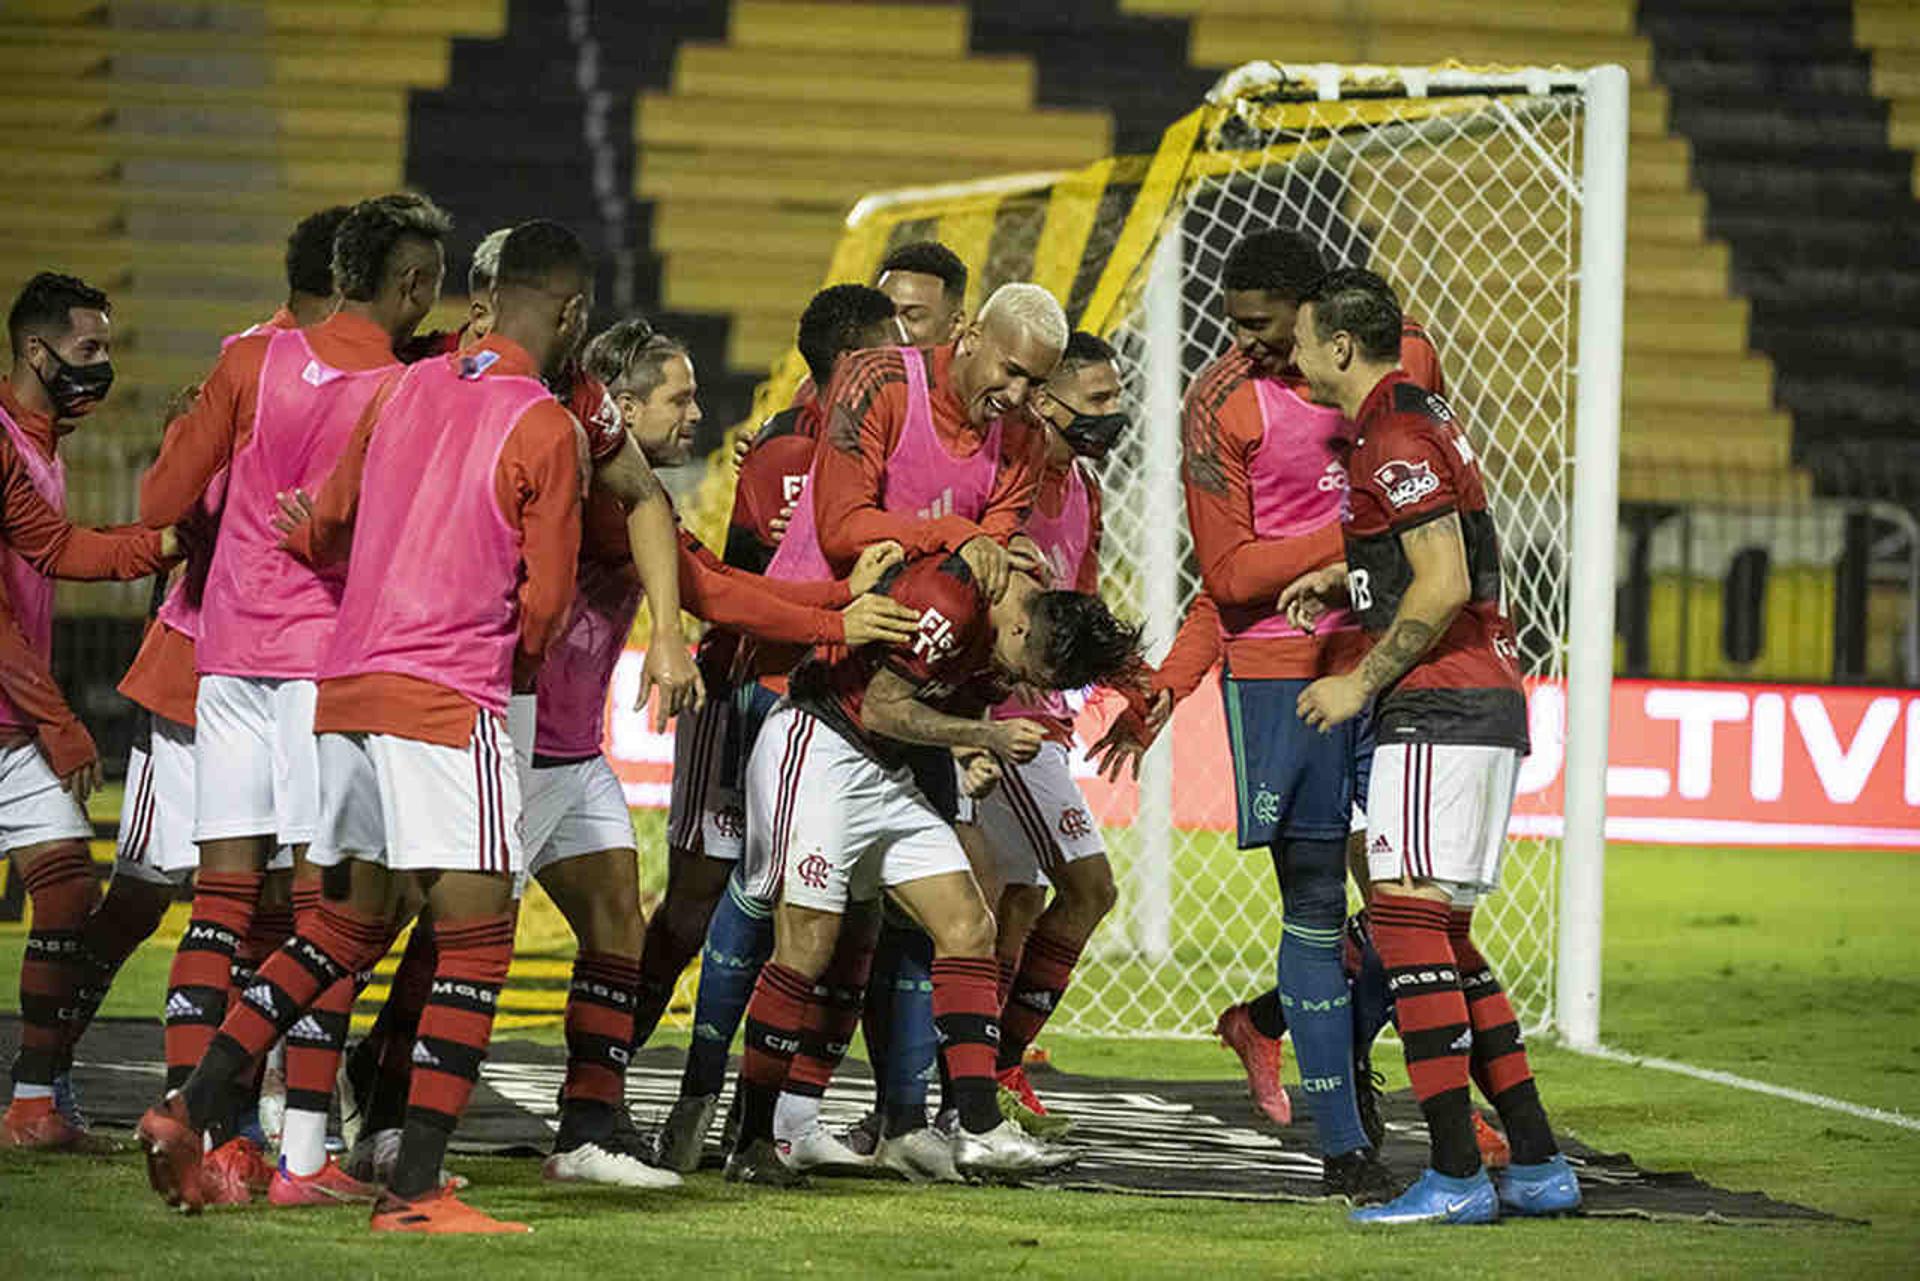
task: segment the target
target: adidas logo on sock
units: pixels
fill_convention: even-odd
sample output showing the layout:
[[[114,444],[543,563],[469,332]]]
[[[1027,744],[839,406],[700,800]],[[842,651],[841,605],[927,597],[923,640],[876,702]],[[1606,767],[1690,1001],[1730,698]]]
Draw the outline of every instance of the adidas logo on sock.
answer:
[[[410,1059],[415,1066],[437,1069],[440,1065],[440,1061],[423,1042],[416,1042]]]
[[[311,1015],[303,1015],[289,1030],[286,1035],[289,1040],[318,1044],[324,1044],[328,1039],[325,1032]]]
[[[174,991],[168,995],[164,1011],[164,1019],[169,1021],[195,1019],[199,1013],[199,1008],[196,1002],[184,992]]]
[[[1471,1029],[1467,1028],[1449,1045],[1449,1052],[1466,1052],[1470,1051],[1473,1039]]]
[[[248,987],[243,994],[243,999],[254,1006],[264,1015],[270,1019],[277,1019],[277,1009],[272,987],[268,983],[260,982]]]

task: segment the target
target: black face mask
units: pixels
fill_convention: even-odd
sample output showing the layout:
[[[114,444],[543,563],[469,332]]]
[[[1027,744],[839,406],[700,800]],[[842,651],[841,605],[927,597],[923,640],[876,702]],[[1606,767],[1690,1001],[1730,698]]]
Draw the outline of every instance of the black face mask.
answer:
[[[42,344],[56,366],[52,376],[39,375],[53,405],[55,418],[69,418],[75,416],[78,406],[87,401],[97,402],[104,399],[114,380],[115,373],[111,361],[105,360],[83,365],[72,364],[64,360],[51,346]]]
[[[1074,411],[1073,420],[1061,432],[1071,449],[1077,454],[1097,461],[1105,458],[1129,423],[1128,416],[1124,412],[1090,415]]]

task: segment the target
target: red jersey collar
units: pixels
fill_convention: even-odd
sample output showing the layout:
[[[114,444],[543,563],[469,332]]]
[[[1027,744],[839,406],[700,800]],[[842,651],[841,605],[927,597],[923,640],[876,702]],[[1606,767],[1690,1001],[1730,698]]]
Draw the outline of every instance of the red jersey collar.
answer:
[[[1364,434],[1370,422],[1384,415],[1388,410],[1395,386],[1410,380],[1403,370],[1395,368],[1382,377],[1363,400],[1355,417],[1349,425],[1351,438],[1357,438]]]
[[[364,348],[370,353],[392,354],[393,339],[386,330],[365,316],[338,310],[335,313],[311,327],[309,332],[315,335],[324,335],[326,340],[345,347]]]
[[[0,378],[0,405],[13,420],[43,452],[49,458],[54,457],[55,425],[53,419],[49,416],[27,408],[20,401],[9,378]]]

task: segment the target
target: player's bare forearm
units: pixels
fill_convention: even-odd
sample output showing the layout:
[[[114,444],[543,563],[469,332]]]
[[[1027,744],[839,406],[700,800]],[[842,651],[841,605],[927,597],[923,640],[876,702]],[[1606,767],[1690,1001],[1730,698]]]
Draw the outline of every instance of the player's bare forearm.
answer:
[[[629,511],[627,522],[630,550],[647,600],[655,635],[676,638],[681,637],[680,546],[677,522],[664,490],[657,490],[637,503]]]
[[[1399,536],[1414,574],[1390,627],[1355,671],[1368,695],[1376,694],[1402,677],[1434,644],[1468,600],[1469,590],[1464,545],[1457,515],[1450,513],[1407,530]]]
[[[919,700],[908,682],[891,671],[881,669],[871,680],[862,702],[861,717],[864,726],[873,733],[902,742],[941,747],[985,749],[991,747],[991,724],[984,720],[959,717],[943,713]]]

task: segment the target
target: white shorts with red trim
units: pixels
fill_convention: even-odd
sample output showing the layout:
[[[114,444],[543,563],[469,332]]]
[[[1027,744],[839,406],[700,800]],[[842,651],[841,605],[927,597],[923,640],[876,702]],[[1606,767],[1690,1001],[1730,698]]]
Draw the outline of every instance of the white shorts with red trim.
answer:
[[[1385,742],[1375,748],[1368,801],[1367,854],[1369,873],[1373,881],[1411,879],[1441,882],[1486,891],[1497,887],[1521,755],[1511,748],[1471,745]]]
[[[603,755],[586,760],[530,769],[523,775],[523,844],[528,853],[526,871],[531,878],[554,863],[605,850],[628,850],[636,847],[632,818],[620,781]]]
[[[993,850],[1003,883],[1010,885],[1046,885],[1063,864],[1105,854],[1103,835],[1071,773],[1069,750],[1064,744],[1048,741],[1031,762],[1003,767],[1002,782],[987,796],[976,802],[973,820],[981,828]]]
[[[196,700],[194,838],[200,841],[271,835],[281,844],[294,845],[313,841],[319,813],[317,750],[313,729],[316,689],[315,681],[208,674],[201,676]]]
[[[969,871],[969,863],[952,828],[917,786],[908,768],[886,769],[824,722],[784,702],[770,715],[757,739],[747,772],[747,862],[780,873],[779,895],[787,904],[840,913],[849,901],[866,902],[878,898],[881,889],[947,873]],[[746,885],[757,897],[770,898],[765,886]]]
[[[504,717],[480,712],[468,745],[452,747],[384,734],[330,733],[320,735],[321,821],[307,858],[316,865],[331,866],[352,858],[378,863],[397,871],[433,870],[517,874],[523,867],[521,773]]]
[[[135,745],[130,751],[116,850],[115,873],[160,884],[178,884],[187,879],[198,866],[198,847],[194,840],[195,774],[194,728],[150,713],[151,732],[147,746]]]
[[[65,790],[35,741],[29,741],[0,749],[0,858],[13,850],[56,841],[74,840],[89,841],[93,834],[92,823],[71,794]]]
[[[675,728],[674,763],[669,802],[668,841],[670,853],[689,853],[737,863],[744,853],[746,804],[741,785],[740,772],[729,753],[737,743],[737,711],[733,697],[711,697],[697,714],[678,717]]]

